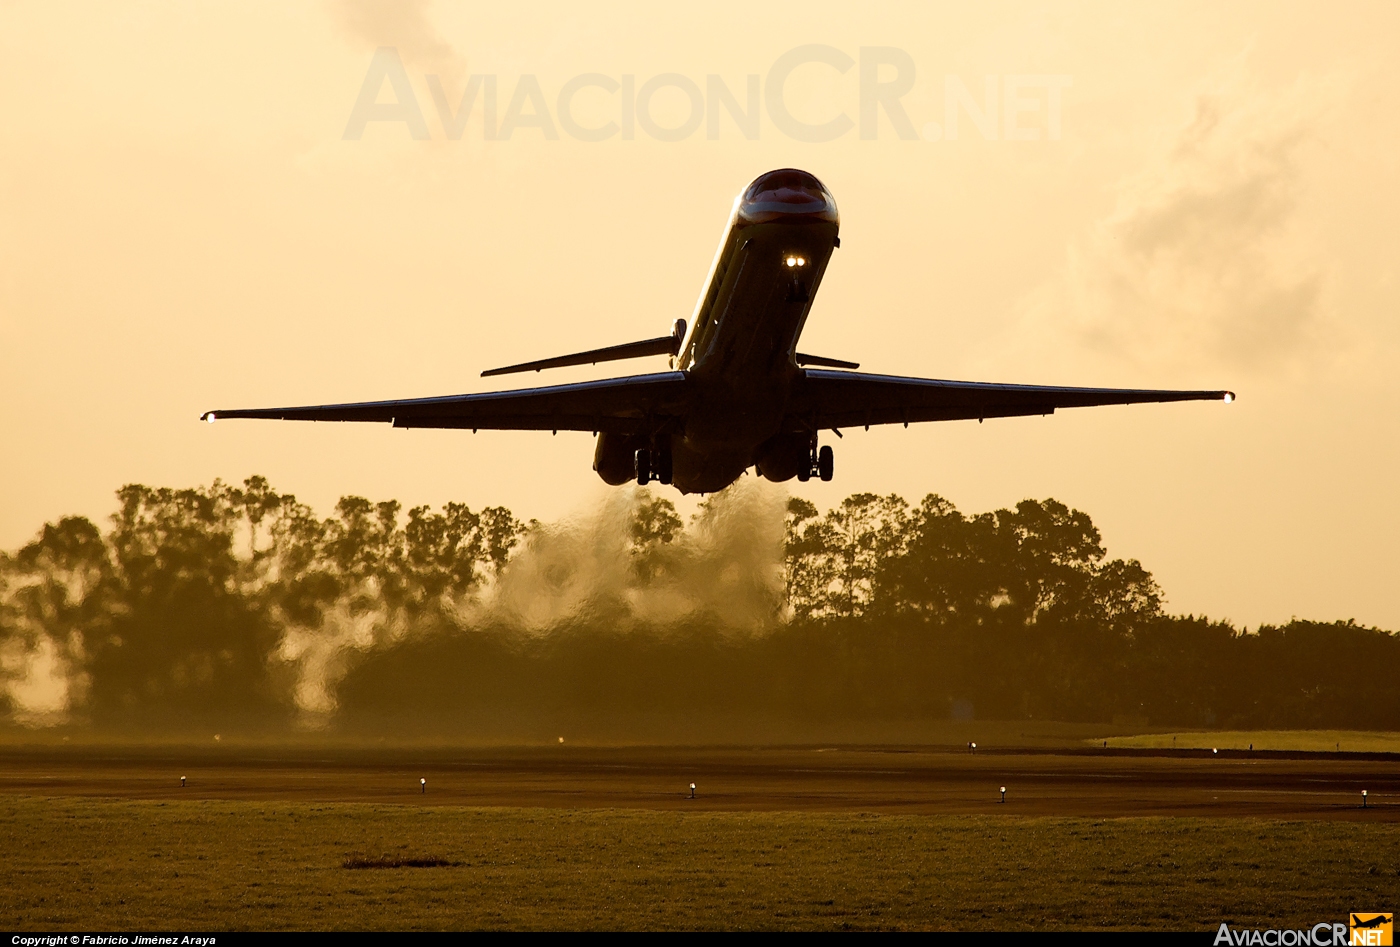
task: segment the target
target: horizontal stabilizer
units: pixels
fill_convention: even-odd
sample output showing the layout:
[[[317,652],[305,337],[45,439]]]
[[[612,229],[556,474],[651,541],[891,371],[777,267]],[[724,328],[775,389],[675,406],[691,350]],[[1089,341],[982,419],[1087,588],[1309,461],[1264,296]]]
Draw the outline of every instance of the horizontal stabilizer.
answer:
[[[680,340],[675,334],[652,339],[529,362],[483,371],[483,377],[528,371],[539,371],[543,369],[589,364],[607,361],[654,355],[674,355],[678,353]]]
[[[794,357],[798,365],[812,365],[839,368],[854,369],[859,368],[859,363],[820,356],[809,355],[798,352]]]

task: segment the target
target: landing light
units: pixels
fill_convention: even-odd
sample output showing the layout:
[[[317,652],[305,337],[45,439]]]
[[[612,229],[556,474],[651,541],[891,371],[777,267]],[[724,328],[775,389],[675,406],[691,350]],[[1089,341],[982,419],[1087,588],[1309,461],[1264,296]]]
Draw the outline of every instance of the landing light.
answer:
[[[797,258],[792,256],[786,257],[786,266],[793,267],[797,265]]]

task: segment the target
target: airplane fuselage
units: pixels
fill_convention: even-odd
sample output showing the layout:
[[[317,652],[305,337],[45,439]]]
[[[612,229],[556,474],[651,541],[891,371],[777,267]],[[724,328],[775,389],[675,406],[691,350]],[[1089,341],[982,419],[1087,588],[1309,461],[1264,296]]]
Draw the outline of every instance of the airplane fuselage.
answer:
[[[666,442],[651,446],[654,451],[670,450],[673,465],[672,482],[683,492],[715,492],[732,482],[747,468],[758,465],[773,479],[789,479],[808,459],[816,432],[783,431],[790,391],[803,372],[795,360],[797,343],[829,260],[838,243],[839,217],[833,197],[813,175],[789,168],[760,176],[736,202],[674,365],[690,377],[693,393],[685,416],[674,430],[659,432]],[[609,478],[600,462],[594,465],[605,478],[617,482],[630,469],[621,457],[635,449],[635,441],[617,448],[616,470]],[[611,445],[600,439],[598,460]]]

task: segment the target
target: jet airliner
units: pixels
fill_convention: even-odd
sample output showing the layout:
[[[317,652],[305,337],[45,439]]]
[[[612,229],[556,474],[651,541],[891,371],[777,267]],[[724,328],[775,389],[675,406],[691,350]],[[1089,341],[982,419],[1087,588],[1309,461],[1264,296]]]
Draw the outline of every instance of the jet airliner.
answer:
[[[722,490],[750,468],[771,481],[833,479],[832,446],[819,444],[819,432],[859,426],[1052,414],[1058,408],[1199,400],[1234,400],[1230,391],[1110,389],[967,382],[858,373],[854,362],[801,353],[796,347],[833,251],[840,246],[838,210],[831,194],[817,178],[802,170],[780,169],[758,176],[736,200],[691,319],[676,319],[667,336],[489,370],[488,376],[646,356],[670,356],[670,371],[571,384],[426,398],[284,408],[215,410],[200,417],[383,422],[401,428],[587,431],[597,436],[593,468],[607,484],[662,482],[688,494]]]

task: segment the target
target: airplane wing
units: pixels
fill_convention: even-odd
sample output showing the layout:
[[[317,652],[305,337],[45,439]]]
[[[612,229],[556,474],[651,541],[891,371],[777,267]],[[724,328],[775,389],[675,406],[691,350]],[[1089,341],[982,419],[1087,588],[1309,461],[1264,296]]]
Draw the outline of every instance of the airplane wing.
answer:
[[[514,430],[571,430],[597,432],[640,433],[656,420],[678,414],[687,380],[682,372],[661,373],[537,388],[415,399],[281,408],[217,410],[203,414],[200,419],[252,418],[291,420],[385,422],[401,428],[436,428]]]
[[[1052,414],[1058,408],[1200,400],[1234,400],[1232,392],[1061,387],[955,381],[891,376],[809,369],[789,404],[788,415],[812,430],[866,425]]]

